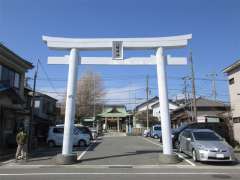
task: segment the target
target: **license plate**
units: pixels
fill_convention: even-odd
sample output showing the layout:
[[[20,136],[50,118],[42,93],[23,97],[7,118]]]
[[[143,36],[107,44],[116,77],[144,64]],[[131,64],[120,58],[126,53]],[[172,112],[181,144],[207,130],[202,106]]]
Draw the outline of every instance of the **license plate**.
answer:
[[[224,158],[224,154],[216,154],[216,157],[219,158]]]

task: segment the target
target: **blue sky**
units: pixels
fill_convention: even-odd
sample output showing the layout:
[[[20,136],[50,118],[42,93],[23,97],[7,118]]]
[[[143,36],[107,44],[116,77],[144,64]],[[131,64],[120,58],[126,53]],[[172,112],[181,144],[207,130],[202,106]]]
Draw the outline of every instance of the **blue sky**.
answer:
[[[47,57],[51,55],[64,55],[69,52],[52,51],[47,49],[46,45],[42,42],[42,35],[84,38],[107,37],[149,37],[178,35],[192,33],[193,37],[190,46],[193,52],[194,65],[196,73],[196,77],[205,78],[207,74],[214,72],[218,74],[218,79],[225,79],[222,69],[239,59],[240,39],[239,33],[240,31],[240,1],[236,0],[165,0],[123,0],[119,1],[113,0],[43,0],[39,1],[25,0],[0,0],[0,41],[21,56],[35,64],[38,58],[40,59],[49,77],[53,79],[52,83],[55,89],[50,86],[48,81],[44,80],[38,81],[37,88],[52,92],[57,91],[61,92],[66,88],[67,66],[61,65],[47,65]],[[148,73],[150,77],[150,85],[152,92],[151,96],[157,95],[156,72],[156,67],[142,66],[121,67],[103,66],[79,66],[79,76],[88,69],[95,71],[102,75],[105,87],[108,93],[106,99],[122,99],[108,102],[120,103],[125,102],[135,103],[135,97],[138,99],[144,98],[145,77]],[[172,66],[168,68],[169,97],[173,97],[182,93],[183,86],[183,82],[180,78],[190,73],[190,66]],[[196,80],[197,94],[210,97],[211,95],[211,81]],[[227,81],[217,81],[218,98],[228,102]],[[177,55],[189,55],[189,47],[183,50],[167,51],[166,54]],[[145,56],[151,54],[151,51],[136,51],[132,52],[125,52],[129,56]],[[111,52],[80,52],[83,56],[106,55],[111,55]],[[41,67],[39,73],[39,78],[47,79]],[[33,77],[33,71],[29,71],[28,76]],[[132,89],[129,94],[128,89]]]

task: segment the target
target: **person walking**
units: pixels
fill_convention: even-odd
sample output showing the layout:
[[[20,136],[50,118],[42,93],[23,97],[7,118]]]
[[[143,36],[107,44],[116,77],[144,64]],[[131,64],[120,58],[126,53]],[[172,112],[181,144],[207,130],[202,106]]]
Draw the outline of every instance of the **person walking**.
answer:
[[[26,158],[26,153],[27,145],[26,147],[27,142],[27,138],[28,138],[27,134],[22,127],[21,129],[20,127],[19,132],[16,137],[16,141],[18,146],[17,145],[16,155],[15,157],[17,162],[17,160],[21,160],[25,159],[26,161],[27,156]]]

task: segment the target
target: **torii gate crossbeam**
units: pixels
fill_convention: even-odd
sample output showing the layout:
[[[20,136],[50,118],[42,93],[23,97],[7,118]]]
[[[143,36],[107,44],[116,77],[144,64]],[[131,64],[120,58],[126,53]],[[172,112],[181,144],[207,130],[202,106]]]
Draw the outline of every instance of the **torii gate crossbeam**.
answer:
[[[65,116],[64,131],[63,145],[60,163],[64,164],[68,164],[72,163],[74,156],[72,153],[72,140],[75,111],[75,101],[77,89],[77,78],[78,64],[86,64],[115,65],[157,65],[158,90],[160,106],[160,115],[162,130],[163,151],[164,159],[171,164],[173,155],[171,133],[171,125],[169,113],[168,97],[166,71],[166,64],[183,65],[187,63],[187,59],[184,57],[174,57],[168,56],[166,59],[163,53],[164,49],[181,48],[187,46],[188,42],[192,37],[192,34],[168,37],[146,38],[108,38],[86,39],[64,38],[43,36],[43,41],[47,43],[47,45],[50,49],[65,50],[70,50],[70,55],[62,57],[48,57],[48,64],[69,64],[67,91]],[[119,43],[121,47],[117,51],[119,57],[114,59],[109,57],[78,57],[78,51],[95,50],[112,50],[115,42]],[[136,57],[124,59],[122,54],[124,49],[152,49],[156,50],[155,56],[145,57]]]

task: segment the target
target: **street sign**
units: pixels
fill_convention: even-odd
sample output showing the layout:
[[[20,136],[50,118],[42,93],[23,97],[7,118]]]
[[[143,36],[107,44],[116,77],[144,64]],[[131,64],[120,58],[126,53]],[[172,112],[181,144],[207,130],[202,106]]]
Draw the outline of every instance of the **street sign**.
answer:
[[[123,45],[122,41],[113,41],[112,44],[112,59],[123,60]]]

